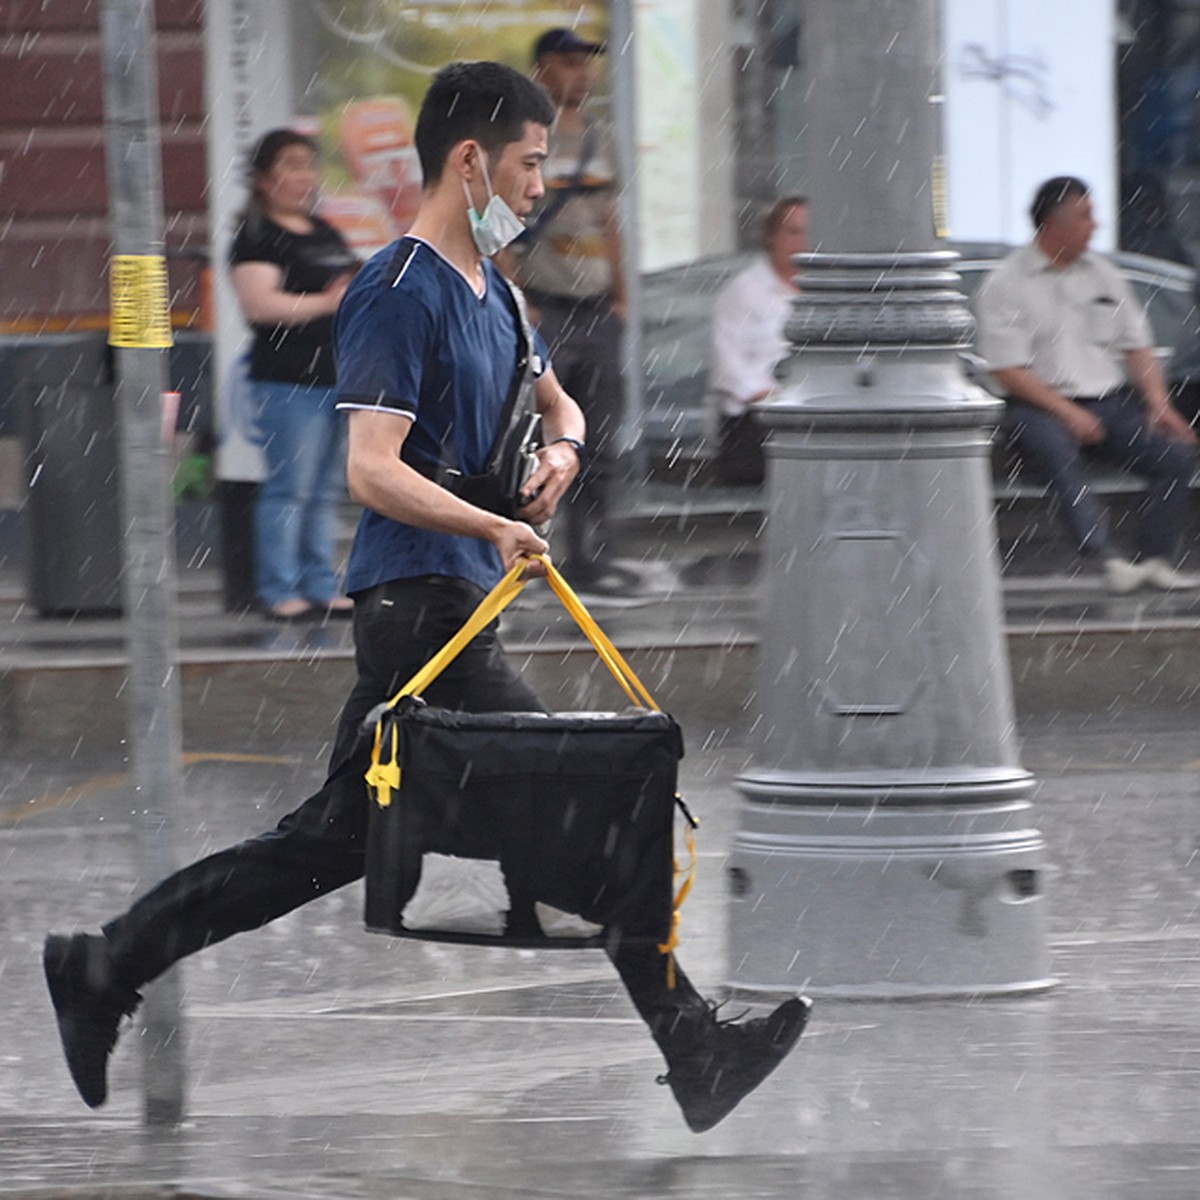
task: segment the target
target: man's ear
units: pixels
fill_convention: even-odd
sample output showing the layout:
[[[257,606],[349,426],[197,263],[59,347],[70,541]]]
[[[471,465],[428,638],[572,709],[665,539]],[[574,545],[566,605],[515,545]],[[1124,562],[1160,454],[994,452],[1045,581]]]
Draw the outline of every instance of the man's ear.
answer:
[[[479,170],[481,158],[479,144],[472,139],[465,139],[452,147],[447,157],[447,166],[468,182],[472,181]]]

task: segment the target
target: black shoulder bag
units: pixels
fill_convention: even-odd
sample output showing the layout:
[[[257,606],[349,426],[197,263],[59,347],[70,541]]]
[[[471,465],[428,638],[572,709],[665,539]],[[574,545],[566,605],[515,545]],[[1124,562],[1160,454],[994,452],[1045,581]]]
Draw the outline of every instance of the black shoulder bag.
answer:
[[[482,473],[468,475],[444,459],[431,463],[401,456],[408,465],[469,503],[511,519],[517,519],[525,500],[520,491],[539,464],[535,452],[540,448],[541,419],[536,407],[535,386],[537,376],[532,331],[523,294],[514,284],[504,278],[518,319],[518,346],[514,373],[501,415],[497,433]]]

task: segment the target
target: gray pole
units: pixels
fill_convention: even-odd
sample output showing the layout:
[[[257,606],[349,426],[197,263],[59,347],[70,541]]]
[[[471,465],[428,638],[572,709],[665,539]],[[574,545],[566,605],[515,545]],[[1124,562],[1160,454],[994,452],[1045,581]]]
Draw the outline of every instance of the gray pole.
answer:
[[[617,144],[620,190],[618,200],[619,222],[622,233],[622,264],[626,293],[625,327],[622,343],[625,405],[619,448],[645,458],[643,435],[644,399],[642,390],[641,333],[642,307],[640,274],[636,116],[636,74],[633,0],[612,0],[609,11],[609,83],[612,119]],[[645,462],[638,460],[636,474],[640,478],[644,472]]]
[[[809,173],[803,185],[811,200],[810,243],[816,251],[888,252],[930,250],[935,244],[930,181],[940,145],[939,3],[929,0],[805,0],[802,60],[807,64],[803,160]]]
[[[781,368],[779,392],[762,414],[770,429],[766,600],[757,684],[759,715],[752,765],[739,780],[741,818],[730,859],[731,987],[744,994],[786,992],[875,997],[1017,992],[1046,987],[1050,980],[1042,888],[1042,840],[1032,822],[1032,779],[1018,762],[988,464],[991,437],[1001,406],[963,378],[957,354],[969,344],[972,322],[953,269],[956,255],[936,249],[932,180],[938,141],[936,0],[808,0],[805,11],[810,222],[821,252],[800,256],[803,289],[786,330],[794,352]]]
[[[162,190],[153,12],[151,0],[106,0],[103,17],[107,165],[113,245],[110,342],[114,347],[118,419],[120,423],[125,535],[124,589],[129,659],[129,727],[135,795],[134,811],[138,875],[144,886],[158,881],[173,870],[172,826],[181,786],[181,727],[177,655],[176,586],[170,482],[171,458],[162,418],[162,398],[168,387],[167,354],[171,341],[163,232]],[[174,970],[148,988],[141,1014],[145,1120],[154,1125],[179,1123],[184,1112],[184,1078],[178,979]]]

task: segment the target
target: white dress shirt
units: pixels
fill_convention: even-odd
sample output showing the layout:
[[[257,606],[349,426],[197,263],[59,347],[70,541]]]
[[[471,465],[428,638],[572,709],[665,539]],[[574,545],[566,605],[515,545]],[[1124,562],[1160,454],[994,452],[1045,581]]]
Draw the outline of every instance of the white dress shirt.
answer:
[[[784,329],[796,292],[777,275],[766,256],[762,254],[726,284],[719,294],[713,309],[709,388],[720,416],[734,416],[744,411],[751,398],[775,387],[774,369],[789,351]]]
[[[1131,288],[1111,261],[1088,251],[1064,267],[1056,267],[1035,243],[1014,251],[986,278],[976,301],[980,353],[992,371],[1013,367],[1029,368],[1042,381],[1069,398],[1091,398],[1104,395],[1127,382],[1125,351],[1153,347],[1153,335],[1148,321]]]

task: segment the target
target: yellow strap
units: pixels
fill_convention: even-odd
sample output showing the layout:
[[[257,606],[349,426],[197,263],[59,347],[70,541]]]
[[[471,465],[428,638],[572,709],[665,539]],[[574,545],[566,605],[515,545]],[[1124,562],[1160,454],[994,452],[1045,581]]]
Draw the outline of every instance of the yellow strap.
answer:
[[[697,862],[694,828],[688,823],[685,834],[685,844],[688,850],[690,860],[682,882],[673,899],[671,927],[667,942],[658,945],[659,952],[667,957],[667,980],[668,988],[673,990],[676,985],[675,960],[674,955],[680,940],[681,910],[694,884]],[[680,874],[677,860],[675,866],[676,877]]]
[[[659,707],[632,669],[609,639],[598,626],[582,602],[563,577],[544,556],[539,556],[548,568],[547,578],[553,590],[634,704],[655,711],[660,711]]]
[[[459,631],[401,689],[387,704],[392,708],[406,695],[419,695],[440,675],[475,636],[494,620],[523,589],[527,581],[525,573],[531,560],[539,561],[546,569],[548,582],[554,591],[634,705],[660,711],[650,694],[545,554],[537,555],[519,561],[480,603]]]
[[[365,776],[370,793],[380,807],[385,808],[390,805],[393,792],[399,790],[401,773],[398,761],[398,734],[394,724],[391,729],[390,759],[381,761],[381,737],[384,723],[380,721],[376,725],[371,764]]]

